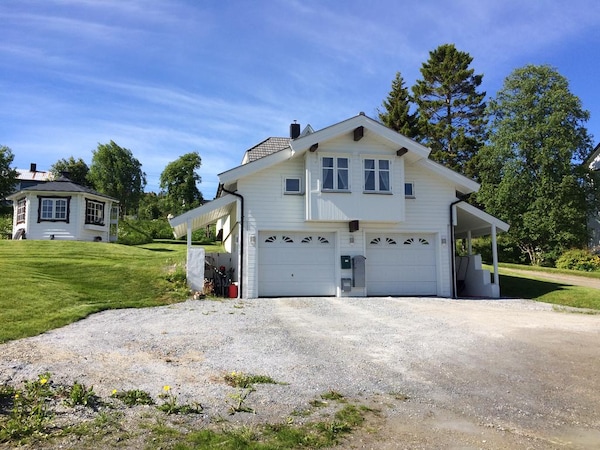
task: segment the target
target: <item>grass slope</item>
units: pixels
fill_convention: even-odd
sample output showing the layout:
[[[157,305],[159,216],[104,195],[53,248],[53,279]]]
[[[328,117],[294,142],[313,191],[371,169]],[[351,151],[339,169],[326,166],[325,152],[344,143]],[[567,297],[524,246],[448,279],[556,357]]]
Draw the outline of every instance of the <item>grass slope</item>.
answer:
[[[73,322],[96,312],[108,309],[155,306],[184,300],[187,296],[184,280],[185,245],[154,244],[137,247],[101,243],[53,241],[0,241],[0,272],[2,276],[0,287],[0,342],[35,335]]]

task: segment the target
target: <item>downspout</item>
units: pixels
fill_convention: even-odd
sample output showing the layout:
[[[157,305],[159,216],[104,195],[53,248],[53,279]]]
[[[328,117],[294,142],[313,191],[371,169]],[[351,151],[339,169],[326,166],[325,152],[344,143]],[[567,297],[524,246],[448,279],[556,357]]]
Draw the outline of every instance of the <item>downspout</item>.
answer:
[[[222,191],[235,196],[239,198],[240,200],[241,217],[240,222],[240,257],[239,280],[239,296],[242,297],[243,289],[244,262],[244,197],[236,192],[230,191],[226,189],[221,185]]]
[[[456,273],[455,262],[456,255],[454,226],[454,206],[459,203],[463,202],[467,196],[463,196],[450,204],[450,236],[451,258],[452,284],[452,298],[457,299]]]

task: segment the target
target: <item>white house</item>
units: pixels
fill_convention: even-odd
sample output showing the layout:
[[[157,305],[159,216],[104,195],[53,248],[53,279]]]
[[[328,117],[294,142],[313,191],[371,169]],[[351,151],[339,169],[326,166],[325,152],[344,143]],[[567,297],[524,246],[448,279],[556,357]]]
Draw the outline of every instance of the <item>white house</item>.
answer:
[[[269,138],[246,152],[240,166],[219,174],[220,186],[216,200],[169,220],[175,237],[187,236],[191,246],[191,231],[213,223],[223,230],[224,245],[237,262],[234,268],[241,296],[247,298],[281,296],[385,296],[418,295],[449,297],[460,295],[500,297],[497,271],[496,232],[508,230],[508,225],[463,201],[464,196],[480,188],[477,183],[429,159],[429,149],[362,114],[317,131],[308,126],[301,134],[299,123],[290,125],[290,138]],[[493,280],[488,271],[481,270],[481,261],[478,255],[455,259],[454,239],[492,235],[495,270]]]
[[[589,219],[588,226],[590,233],[590,240],[589,247],[596,250],[600,248],[600,211],[596,211],[596,213]],[[597,174],[600,174],[600,143],[595,148],[593,152],[588,159],[586,163],[590,170],[591,170]],[[596,180],[600,182],[600,176],[596,176]]]
[[[118,201],[84,186],[74,183],[64,176],[54,180],[24,188],[6,198],[13,201],[13,239],[28,239],[39,240],[46,239],[111,242],[117,239],[118,213]]]

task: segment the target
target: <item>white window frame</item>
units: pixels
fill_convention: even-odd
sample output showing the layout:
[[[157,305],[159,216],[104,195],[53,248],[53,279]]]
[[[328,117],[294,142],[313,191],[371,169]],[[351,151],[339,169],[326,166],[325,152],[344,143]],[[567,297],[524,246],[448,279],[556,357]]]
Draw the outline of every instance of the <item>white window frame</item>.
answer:
[[[405,182],[404,185],[404,192],[405,198],[414,198],[416,197],[415,192],[415,183],[413,182]],[[410,193],[407,193],[407,187],[409,187],[410,185]]]
[[[93,225],[104,226],[105,224],[105,202],[101,202],[97,200],[89,199],[86,198],[85,215],[85,224],[89,224]]]
[[[363,158],[363,187],[365,193],[377,193],[392,194],[392,160],[385,158]],[[368,172],[373,174],[373,188],[369,188],[367,185]],[[382,188],[382,177],[385,173],[387,176],[387,189]],[[373,164],[373,168],[367,168],[367,161],[371,161]],[[387,162],[387,168],[382,168],[382,162]]]
[[[284,194],[287,195],[302,195],[303,193],[303,187],[302,178],[300,177],[284,177],[283,184],[284,190]],[[298,185],[298,189],[297,190],[289,189],[288,188],[288,181],[297,181]]]
[[[17,201],[16,223],[18,224],[25,223],[26,221],[26,216],[27,200],[25,197]]]
[[[350,181],[351,177],[350,170],[350,158],[346,157],[324,156],[321,159],[321,163],[322,185],[321,190],[327,192],[350,192]],[[325,187],[326,171],[332,173],[332,186]],[[345,188],[340,181],[340,176],[345,173]],[[325,160],[332,160],[333,166],[325,166]],[[345,161],[346,167],[340,167],[340,162]]]
[[[38,223],[46,221],[55,222],[65,222],[69,223],[70,207],[70,197],[49,197],[39,196],[38,219]]]

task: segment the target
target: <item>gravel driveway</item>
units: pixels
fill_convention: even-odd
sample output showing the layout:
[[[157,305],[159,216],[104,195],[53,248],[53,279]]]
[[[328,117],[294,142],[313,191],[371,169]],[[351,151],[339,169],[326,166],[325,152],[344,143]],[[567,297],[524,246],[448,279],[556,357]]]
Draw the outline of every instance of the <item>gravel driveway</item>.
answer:
[[[287,298],[219,301],[198,300],[157,308],[108,311],[43,335],[0,345],[0,383],[33,378],[48,370],[56,381],[70,383],[77,380],[93,386],[99,395],[108,396],[112,390],[143,389],[155,395],[168,383],[182,401],[199,401],[209,417],[226,416],[226,396],[233,389],[222,382],[224,373],[234,371],[271,376],[285,385],[260,385],[247,401],[257,414],[236,414],[235,421],[284,421],[292,411],[306,408],[309,401],[332,389],[359,403],[380,409],[378,420],[344,444],[345,448],[599,448],[600,440],[600,315],[554,311],[551,305],[522,300],[453,300],[433,298]]]

